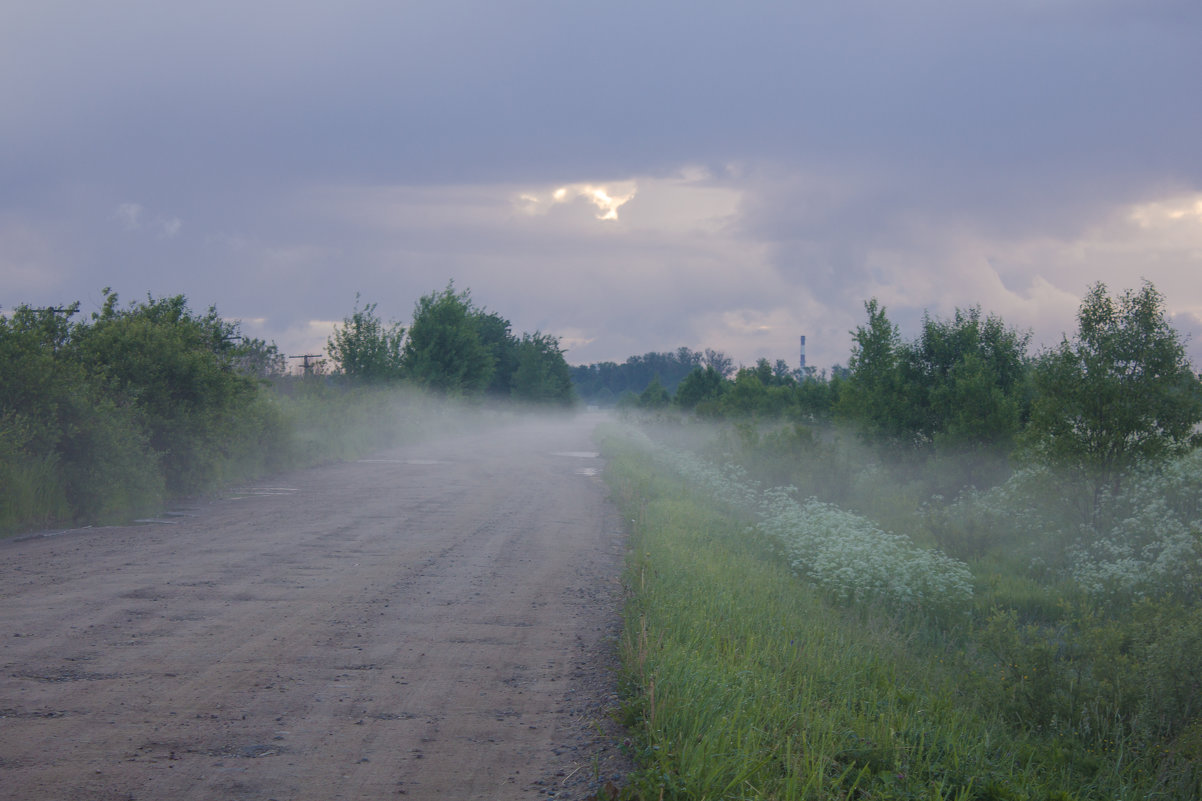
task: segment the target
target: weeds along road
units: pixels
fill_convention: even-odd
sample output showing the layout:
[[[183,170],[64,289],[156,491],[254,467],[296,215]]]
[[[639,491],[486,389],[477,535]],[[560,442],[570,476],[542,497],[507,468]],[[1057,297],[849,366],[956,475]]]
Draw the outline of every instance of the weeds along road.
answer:
[[[623,543],[620,520],[607,502],[590,436],[596,418],[526,422],[375,454],[372,458],[278,476],[247,491],[224,493],[160,524],[78,530],[0,543],[0,799],[191,799],[580,798],[621,766],[604,730],[615,681],[611,668]]]

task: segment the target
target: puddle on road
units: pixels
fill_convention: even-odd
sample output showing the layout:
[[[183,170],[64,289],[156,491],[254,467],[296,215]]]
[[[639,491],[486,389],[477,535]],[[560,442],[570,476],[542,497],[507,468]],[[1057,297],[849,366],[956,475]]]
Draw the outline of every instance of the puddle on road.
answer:
[[[577,459],[595,459],[599,457],[599,452],[593,451],[566,451],[564,452],[553,452],[551,456],[565,457]],[[590,467],[578,467],[573,470],[573,475],[590,476],[596,476],[600,474],[598,468]]]
[[[444,464],[447,462],[441,460],[425,459],[359,459],[357,463],[380,464],[401,464],[422,466]]]
[[[278,487],[252,487],[233,490],[233,494],[228,499],[233,500],[242,499],[247,497],[264,496],[273,496],[286,495],[298,492],[296,488]]]

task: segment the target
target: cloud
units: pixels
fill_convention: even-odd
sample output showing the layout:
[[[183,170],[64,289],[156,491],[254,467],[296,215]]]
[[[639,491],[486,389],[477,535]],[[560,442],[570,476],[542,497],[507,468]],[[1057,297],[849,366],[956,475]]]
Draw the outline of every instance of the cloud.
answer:
[[[161,238],[171,238],[176,236],[182,228],[182,221],[178,217],[162,218],[155,221]]]
[[[141,221],[145,210],[141,204],[128,202],[119,204],[114,212],[113,217],[117,220],[124,226],[126,230],[132,231],[139,230],[142,225]]]
[[[1193,35],[1202,23],[1202,3],[1156,0],[1139,4],[1069,0],[981,4],[934,0],[762,5],[754,12],[724,4],[499,4],[474,0],[456,4],[292,3],[288,13],[224,0],[176,9],[149,3],[67,14],[56,4],[14,0],[0,16],[0,295],[50,303],[93,298],[107,284],[129,297],[182,292],[229,315],[265,319],[261,332],[291,353],[325,345],[307,321],[339,319],[360,290],[387,317],[407,319],[416,298],[454,279],[521,329],[562,334],[579,362],[680,346],[717,347],[748,364],[760,356],[793,359],[798,334],[806,333],[811,364],[843,362],[865,298],[877,295],[910,335],[925,308],[938,315],[976,303],[1049,341],[1071,327],[1079,297],[1097,279],[1119,289],[1153,279],[1181,321],[1202,319],[1196,203],[1202,190],[1202,105],[1194,102],[1202,55]]]
[[[579,183],[559,186],[548,192],[539,193],[531,192],[523,192],[519,194],[515,205],[522,212],[529,215],[544,215],[555,205],[570,203],[578,199],[583,199],[597,207],[596,219],[604,221],[617,221],[619,209],[635,197],[638,191],[637,183],[632,180],[618,183],[605,184]]]
[[[112,216],[126,231],[132,231],[150,230],[156,233],[159,239],[171,239],[179,233],[183,225],[182,220],[176,216],[168,217],[161,215],[155,215],[151,219],[146,207],[139,203],[131,202],[124,202],[117,205]]]
[[[1025,207],[1019,198],[1004,205],[992,201],[949,211],[945,199],[906,189],[912,184],[862,176],[798,173],[786,182],[776,179],[748,187],[743,226],[747,237],[767,243],[782,279],[825,305],[827,319],[842,313],[849,326],[859,323],[860,301],[877,296],[907,336],[914,336],[924,310],[941,317],[974,304],[1001,315],[1008,323],[1034,332],[1037,343],[1052,344],[1075,329],[1075,311],[1087,287],[1100,280],[1114,291],[1137,287],[1143,279],[1150,280],[1168,296],[1170,314],[1198,308],[1202,297],[1194,277],[1202,273],[1202,193],[1175,192],[1151,198],[1144,191],[1129,199],[1122,194],[1083,195],[1073,200],[1061,195],[1054,204],[1034,199]],[[1191,353],[1196,362],[1202,351],[1196,342]]]

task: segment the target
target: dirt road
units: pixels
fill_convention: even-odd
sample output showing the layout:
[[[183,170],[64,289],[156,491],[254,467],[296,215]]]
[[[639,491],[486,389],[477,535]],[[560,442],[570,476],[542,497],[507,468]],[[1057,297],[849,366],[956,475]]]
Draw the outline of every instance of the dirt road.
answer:
[[[607,499],[590,435],[594,420],[528,422],[375,454],[371,459],[287,474],[138,526],[79,530],[0,543],[0,799],[192,799],[583,798],[622,767],[603,708],[613,703],[612,649],[616,630],[622,527]]]

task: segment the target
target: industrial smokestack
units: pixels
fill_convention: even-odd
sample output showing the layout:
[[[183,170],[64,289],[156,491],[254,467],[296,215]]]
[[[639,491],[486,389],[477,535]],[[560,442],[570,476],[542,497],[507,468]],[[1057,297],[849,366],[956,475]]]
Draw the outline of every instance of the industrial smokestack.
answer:
[[[800,368],[803,374],[806,372],[806,335],[800,335]]]

